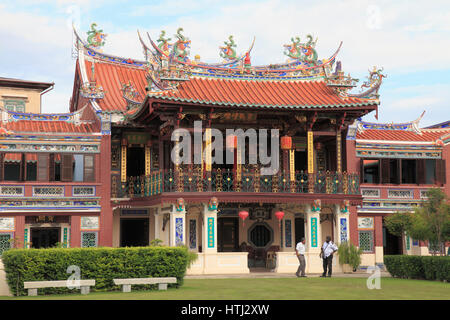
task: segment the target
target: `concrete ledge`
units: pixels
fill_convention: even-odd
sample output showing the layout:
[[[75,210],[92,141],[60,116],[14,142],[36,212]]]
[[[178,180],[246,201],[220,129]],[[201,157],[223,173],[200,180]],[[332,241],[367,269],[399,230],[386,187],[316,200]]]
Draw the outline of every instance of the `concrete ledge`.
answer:
[[[142,284],[149,284],[170,283],[176,283],[177,279],[174,277],[157,277],[153,278],[138,278],[118,279],[113,279],[115,285],[124,285],[133,284],[137,285]]]
[[[174,277],[159,277],[154,278],[139,278],[117,279],[113,279],[115,285],[122,285],[122,291],[125,292],[131,292],[131,285],[137,285],[154,284],[158,284],[158,289],[161,290],[167,290],[167,284],[170,283],[176,283],[177,281],[178,280]]]

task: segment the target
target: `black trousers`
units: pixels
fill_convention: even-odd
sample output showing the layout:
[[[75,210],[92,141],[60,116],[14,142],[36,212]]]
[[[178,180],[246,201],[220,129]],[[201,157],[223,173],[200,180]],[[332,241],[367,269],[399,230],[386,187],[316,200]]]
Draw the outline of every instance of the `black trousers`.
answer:
[[[328,276],[331,276],[332,274],[332,263],[333,255],[331,255],[326,258],[323,258],[323,275],[324,277],[327,273],[327,268],[328,270]]]

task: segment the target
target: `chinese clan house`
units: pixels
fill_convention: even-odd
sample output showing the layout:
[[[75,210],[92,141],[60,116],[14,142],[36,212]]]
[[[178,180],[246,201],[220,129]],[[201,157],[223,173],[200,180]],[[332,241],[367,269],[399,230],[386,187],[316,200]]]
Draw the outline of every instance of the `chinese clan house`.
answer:
[[[97,138],[101,140],[101,151],[96,167],[100,213],[88,222],[96,227],[94,244],[101,246],[148,246],[156,239],[169,246],[185,245],[199,256],[188,270],[188,274],[208,274],[247,273],[256,268],[272,269],[276,272],[295,272],[299,263],[295,255],[295,244],[304,236],[306,240],[307,272],[321,272],[320,248],[327,235],[337,243],[351,241],[357,244],[357,207],[363,203],[359,187],[359,173],[348,171],[346,140],[348,127],[356,119],[378,109],[379,101],[378,90],[384,76],[375,67],[358,93],[353,93],[357,80],[346,74],[337,58],[342,43],[325,58],[320,58],[315,48],[317,40],[310,36],[293,38],[280,50],[287,57],[284,64],[252,65],[253,43],[241,52],[231,35],[217,50],[221,60],[216,63],[203,62],[200,56],[190,57],[190,41],[181,27],[170,39],[163,30],[158,38],[137,33],[145,54],[141,60],[115,56],[102,50],[107,35],[93,24],[86,41],[75,31],[77,60],[70,114],[82,113],[84,118],[91,119],[98,129]],[[79,215],[71,219],[77,223],[70,227],[73,247],[83,245],[83,223]],[[185,134],[180,140],[172,138],[181,128]],[[265,151],[271,162],[261,156],[264,145],[270,145]],[[219,153],[233,161],[216,161]],[[193,147],[174,152],[181,145]],[[250,132],[259,132],[255,140]],[[224,139],[217,139],[217,133],[221,133]],[[266,129],[269,135],[259,134]]]

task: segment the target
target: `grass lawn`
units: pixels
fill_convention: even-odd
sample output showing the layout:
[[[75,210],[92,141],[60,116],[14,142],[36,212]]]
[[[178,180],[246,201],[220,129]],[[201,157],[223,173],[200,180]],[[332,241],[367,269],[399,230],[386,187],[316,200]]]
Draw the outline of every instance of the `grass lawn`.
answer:
[[[15,300],[26,299],[43,299],[48,300],[52,299],[103,300],[121,300],[125,299],[140,300],[264,300],[339,299],[436,299],[443,299],[450,300],[450,284],[434,281],[397,279],[391,278],[381,278],[381,289],[369,290],[366,285],[367,278],[315,278],[261,278],[221,279],[186,279],[183,286],[178,289],[169,289],[165,291],[134,291],[130,293],[114,292],[93,292],[88,295],[75,294],[29,297],[0,297],[0,299],[11,299]]]

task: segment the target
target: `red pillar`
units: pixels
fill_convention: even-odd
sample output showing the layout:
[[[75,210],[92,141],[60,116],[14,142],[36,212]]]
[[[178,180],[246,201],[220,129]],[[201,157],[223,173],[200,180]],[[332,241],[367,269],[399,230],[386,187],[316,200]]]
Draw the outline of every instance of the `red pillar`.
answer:
[[[15,228],[14,237],[15,241],[14,246],[16,248],[24,248],[24,236],[25,220],[25,216],[16,216],[15,219]],[[30,238],[28,241],[30,242]]]
[[[71,228],[70,243],[70,247],[80,247],[81,245],[81,240],[80,225],[81,221],[80,216],[71,216]]]
[[[383,247],[383,225],[382,216],[376,216],[374,217],[375,231],[374,229],[375,235],[375,246],[378,247]]]
[[[356,173],[360,171],[359,162],[359,158],[356,157],[356,144],[355,140],[346,140],[346,158],[347,162],[346,171],[350,173]]]
[[[103,135],[101,141],[101,147],[100,160],[96,167],[100,172],[100,180],[101,184],[100,191],[100,200],[101,210],[100,219],[99,246],[107,246],[112,247],[113,217],[110,198],[111,199],[111,135]]]
[[[351,206],[349,209],[349,222],[350,240],[354,245],[358,246],[358,221],[357,210],[356,206]]]

